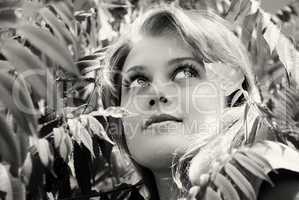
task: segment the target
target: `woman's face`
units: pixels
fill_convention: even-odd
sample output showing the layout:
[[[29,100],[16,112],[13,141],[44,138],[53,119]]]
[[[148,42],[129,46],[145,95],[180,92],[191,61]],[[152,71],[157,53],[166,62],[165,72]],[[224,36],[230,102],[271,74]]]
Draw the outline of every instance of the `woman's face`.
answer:
[[[161,170],[169,168],[174,154],[180,154],[184,153],[186,149],[199,140],[217,133],[219,126],[219,117],[224,105],[224,98],[218,83],[208,79],[204,63],[194,56],[191,49],[180,39],[173,35],[158,37],[144,36],[135,41],[123,67],[123,75],[121,105],[137,115],[133,117],[124,118],[123,121],[128,148],[133,158],[140,164],[153,170]]]

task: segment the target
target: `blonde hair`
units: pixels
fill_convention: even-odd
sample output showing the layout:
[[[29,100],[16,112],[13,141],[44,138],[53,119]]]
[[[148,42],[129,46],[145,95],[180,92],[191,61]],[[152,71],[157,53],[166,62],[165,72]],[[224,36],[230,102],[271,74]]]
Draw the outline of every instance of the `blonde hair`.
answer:
[[[149,11],[140,17],[132,24],[131,29],[120,38],[113,46],[109,52],[106,62],[105,76],[103,83],[103,105],[105,108],[111,106],[120,106],[121,97],[121,73],[123,65],[130,51],[134,45],[134,40],[140,36],[160,37],[165,35],[174,34],[180,38],[184,43],[190,47],[195,57],[201,59],[206,62],[217,62],[226,63],[233,67],[241,69],[245,77],[243,85],[250,96],[254,98],[258,98],[255,82],[247,52],[243,46],[239,38],[234,35],[232,29],[226,21],[220,17],[208,11],[185,11],[181,9],[172,7],[160,7]],[[129,153],[123,131],[121,121],[118,121],[120,127],[112,136],[122,149]],[[115,123],[117,119],[110,119]]]

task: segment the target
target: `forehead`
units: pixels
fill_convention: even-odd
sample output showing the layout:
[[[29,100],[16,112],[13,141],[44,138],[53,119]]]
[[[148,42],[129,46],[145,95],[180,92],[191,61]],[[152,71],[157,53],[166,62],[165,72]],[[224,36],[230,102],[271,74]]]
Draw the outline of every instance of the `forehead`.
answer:
[[[148,36],[142,36],[137,39],[136,38],[133,42],[132,48],[127,57],[123,67],[123,71],[125,72],[133,66],[139,65],[143,66],[144,65],[150,65],[161,64],[166,63],[171,60],[180,57],[192,57],[193,55],[191,48],[184,42],[183,43],[182,39],[175,35],[166,35],[164,36],[154,36],[156,37]]]

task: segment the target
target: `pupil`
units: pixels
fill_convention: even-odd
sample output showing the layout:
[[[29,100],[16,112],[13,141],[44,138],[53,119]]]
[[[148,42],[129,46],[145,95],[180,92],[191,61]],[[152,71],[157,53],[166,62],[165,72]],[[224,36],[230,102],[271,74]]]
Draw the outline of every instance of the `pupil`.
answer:
[[[192,75],[193,74],[189,71],[185,71],[184,73],[186,77],[191,77]]]

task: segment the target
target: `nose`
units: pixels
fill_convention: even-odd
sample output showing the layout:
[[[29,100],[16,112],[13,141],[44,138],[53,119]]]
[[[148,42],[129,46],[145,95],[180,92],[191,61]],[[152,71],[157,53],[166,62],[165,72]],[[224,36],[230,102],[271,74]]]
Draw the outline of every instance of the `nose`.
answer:
[[[163,103],[167,103],[168,101],[168,99],[166,97],[162,96],[161,95],[158,99],[154,98],[151,98],[149,101],[149,105],[152,106],[153,106],[159,101]]]

